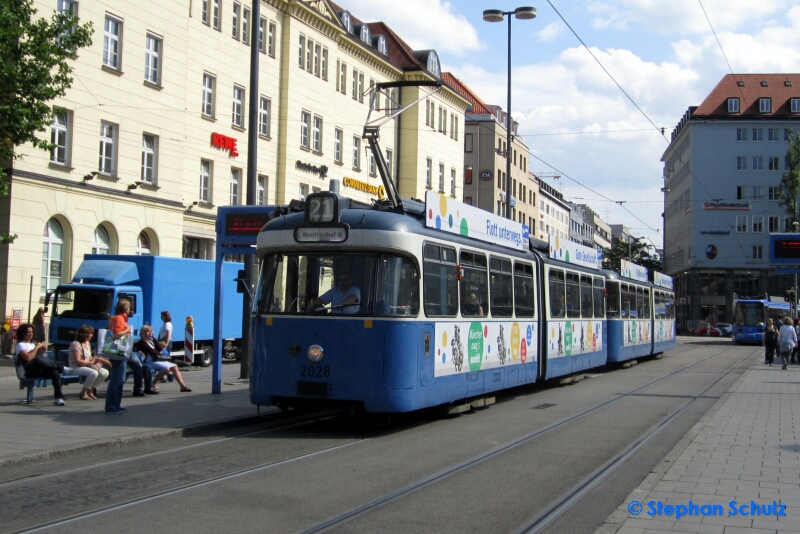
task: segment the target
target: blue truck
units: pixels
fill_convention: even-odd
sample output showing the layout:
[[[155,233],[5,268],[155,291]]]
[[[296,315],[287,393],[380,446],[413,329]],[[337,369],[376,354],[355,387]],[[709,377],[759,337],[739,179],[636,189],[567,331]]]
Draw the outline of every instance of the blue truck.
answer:
[[[173,325],[173,358],[183,361],[184,324],[187,316],[192,316],[194,321],[194,341],[195,365],[210,366],[213,360],[214,269],[215,261],[154,256],[103,255],[86,254],[71,283],[59,285],[47,298],[47,305],[52,300],[49,339],[55,351],[66,349],[75,338],[76,331],[83,325],[90,325],[96,330],[106,327],[118,300],[123,297],[130,301],[132,309],[129,322],[136,340],[143,325],[151,325],[157,333],[161,325],[160,315],[162,310],[170,311]],[[223,358],[236,358],[242,335],[242,317],[243,295],[237,292],[238,271],[244,267],[242,263],[224,261],[222,274],[223,288]]]

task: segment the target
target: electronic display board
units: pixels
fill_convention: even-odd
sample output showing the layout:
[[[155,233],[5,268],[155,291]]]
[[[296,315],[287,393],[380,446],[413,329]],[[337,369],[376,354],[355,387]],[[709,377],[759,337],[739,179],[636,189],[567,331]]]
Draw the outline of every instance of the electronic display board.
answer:
[[[770,234],[770,262],[774,264],[795,265],[800,265],[800,233],[782,233],[780,234]]]

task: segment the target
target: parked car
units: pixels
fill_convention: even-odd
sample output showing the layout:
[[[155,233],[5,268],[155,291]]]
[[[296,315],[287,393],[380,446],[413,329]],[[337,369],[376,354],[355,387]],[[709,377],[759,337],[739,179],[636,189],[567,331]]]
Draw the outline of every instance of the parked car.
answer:
[[[695,335],[699,336],[722,337],[730,337],[732,334],[732,325],[728,323],[715,323],[699,328],[695,331]]]
[[[711,324],[713,327],[719,329],[724,337],[731,337],[733,328],[732,329],[732,324],[728,323],[716,322]]]

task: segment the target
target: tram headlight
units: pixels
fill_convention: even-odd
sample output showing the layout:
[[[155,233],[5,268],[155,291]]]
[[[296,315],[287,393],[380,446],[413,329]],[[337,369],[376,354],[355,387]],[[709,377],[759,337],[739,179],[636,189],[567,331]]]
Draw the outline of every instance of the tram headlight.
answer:
[[[314,363],[320,362],[324,357],[324,350],[321,346],[314,344],[309,347],[307,351],[307,356],[310,361]]]

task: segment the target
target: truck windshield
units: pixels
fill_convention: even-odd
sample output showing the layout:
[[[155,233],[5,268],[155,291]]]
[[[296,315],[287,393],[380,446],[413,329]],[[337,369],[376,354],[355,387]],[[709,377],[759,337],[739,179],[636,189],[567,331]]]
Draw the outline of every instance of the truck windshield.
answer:
[[[417,316],[419,309],[419,272],[414,262],[408,258],[387,254],[274,254],[265,258],[256,306],[258,313],[279,314],[292,314],[394,316]]]
[[[734,309],[734,324],[738,326],[763,326],[765,321],[764,316],[764,304],[759,302],[752,302],[748,303],[742,302],[736,302]]]
[[[76,318],[98,320],[110,318],[113,294],[111,290],[69,287],[63,288],[59,287],[56,292],[52,317]]]

